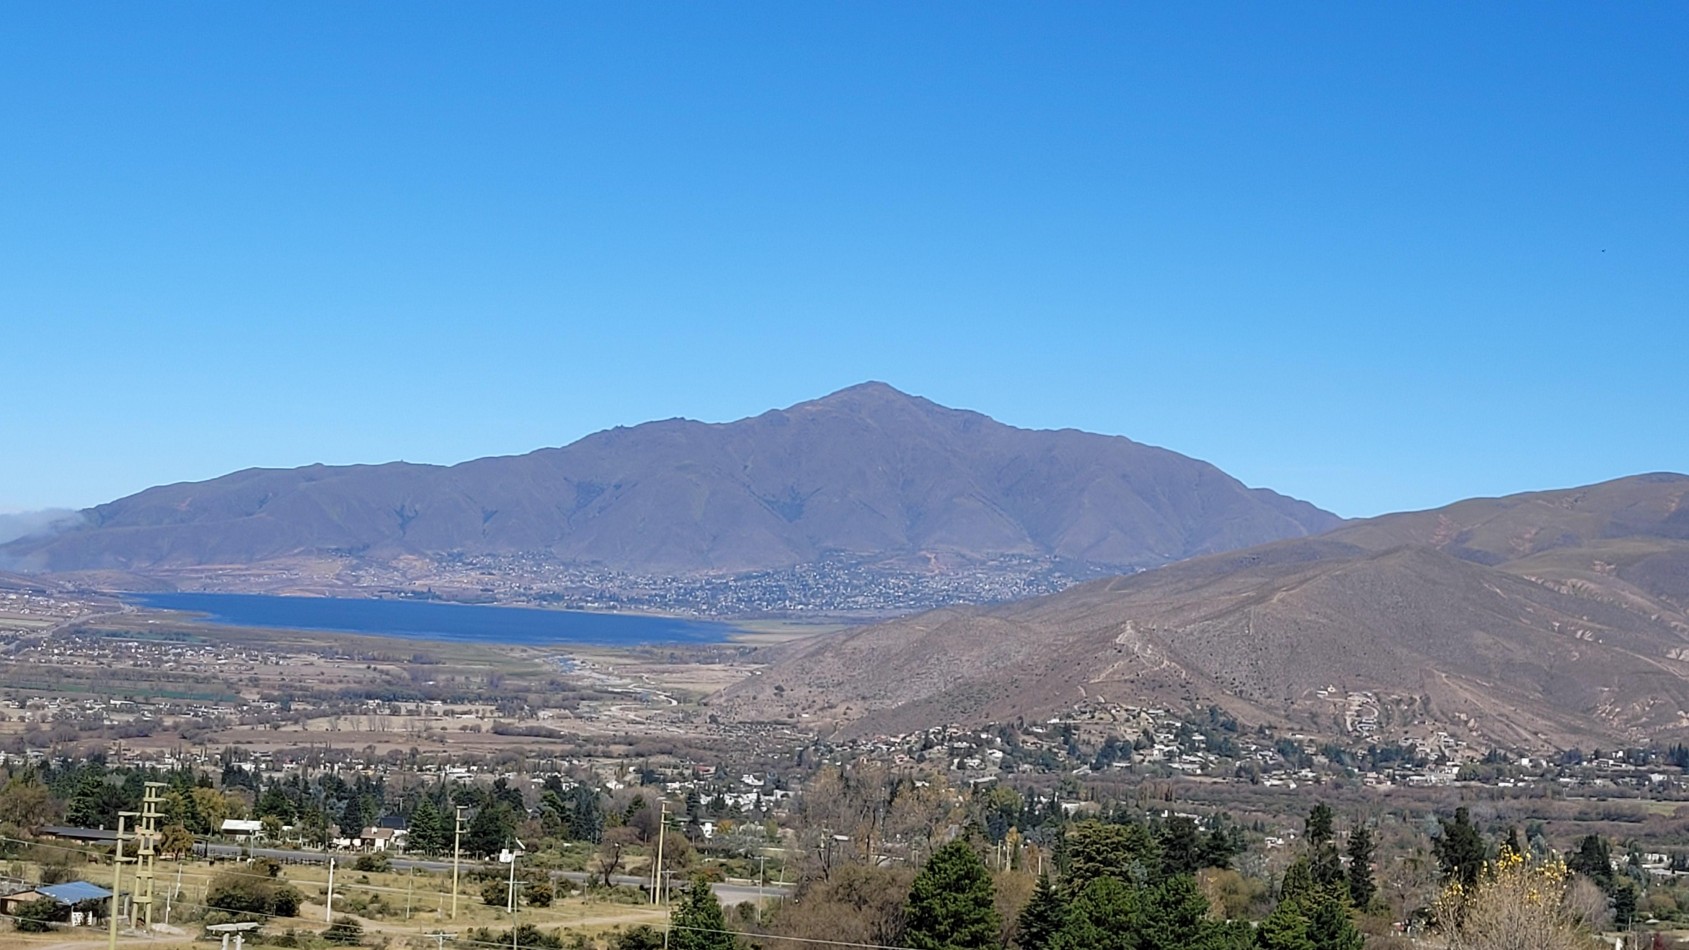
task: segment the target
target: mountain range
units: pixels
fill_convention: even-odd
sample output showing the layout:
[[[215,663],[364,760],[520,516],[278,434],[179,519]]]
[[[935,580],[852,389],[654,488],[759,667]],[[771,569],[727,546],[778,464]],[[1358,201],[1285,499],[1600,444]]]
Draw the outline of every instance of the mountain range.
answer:
[[[443,466],[404,463],[245,470],[206,481],[160,486],[84,511],[81,525],[49,535],[22,538],[0,547],[0,561],[38,571],[151,570],[213,565],[247,565],[327,553],[381,560],[413,555],[543,552],[564,561],[647,573],[736,572],[804,564],[832,554],[915,561],[937,554],[979,558],[1021,554],[1069,562],[1091,571],[1129,571],[1274,540],[1314,535],[1340,524],[1336,515],[1265,489],[1247,487],[1213,465],[1117,436],[1015,428],[970,411],[950,409],[879,383],[866,383],[811,401],[722,425],[676,419],[602,431],[562,447]]]
[[[1184,708],[1216,703],[1246,722],[1283,724],[1325,734],[1433,724],[1518,748],[1689,736],[1689,476],[1656,473],[1575,489],[1464,501],[1447,507],[1352,522],[1318,537],[1286,540],[1077,586],[1056,595],[992,607],[951,608],[807,641],[790,648],[770,669],[715,698],[721,709],[747,716],[804,717],[851,734],[908,732],[936,723],[980,724],[1055,715],[1086,700]]]

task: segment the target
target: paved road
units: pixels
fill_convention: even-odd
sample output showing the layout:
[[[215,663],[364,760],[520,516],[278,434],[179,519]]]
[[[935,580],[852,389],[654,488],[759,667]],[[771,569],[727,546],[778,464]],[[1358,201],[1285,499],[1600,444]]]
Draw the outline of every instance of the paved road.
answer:
[[[248,851],[236,845],[201,842],[197,845],[197,852],[205,857],[239,858],[248,853],[254,857],[265,857],[292,863],[325,864],[332,858],[338,859],[342,866],[349,866],[357,855],[344,853],[256,847]],[[772,884],[760,888],[754,883],[718,883],[712,885],[712,890],[723,905],[728,906],[769,897],[787,896],[791,888]],[[391,862],[394,870],[405,871],[413,868],[430,872],[449,872],[453,866],[450,861],[392,855]],[[611,878],[613,884],[643,888],[649,887],[649,878],[641,876],[616,875]],[[585,872],[553,871],[551,877],[567,879],[583,885],[590,877]],[[461,871],[503,867],[497,862],[466,860],[461,862]]]

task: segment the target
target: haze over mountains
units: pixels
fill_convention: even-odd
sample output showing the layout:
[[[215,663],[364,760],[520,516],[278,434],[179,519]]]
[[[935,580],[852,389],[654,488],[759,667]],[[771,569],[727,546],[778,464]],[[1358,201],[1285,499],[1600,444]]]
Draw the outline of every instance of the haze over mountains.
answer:
[[[242,471],[207,481],[157,487],[87,510],[85,525],[47,537],[25,538],[0,547],[6,563],[43,571],[144,570],[210,565],[243,565],[327,553],[381,559],[428,554],[542,552],[570,561],[638,572],[744,571],[808,563],[831,554],[917,560],[936,553],[976,558],[1016,554],[1057,559],[1095,570],[1130,570],[1330,529],[1341,519],[1304,502],[1245,485],[1209,464],[1121,437],[1013,428],[974,412],[949,409],[878,383],[866,383],[796,406],[721,425],[675,419],[600,432],[563,447],[442,467],[407,463]]]
[[[806,642],[768,671],[717,700],[725,709],[765,715],[802,715],[855,732],[904,732],[937,722],[977,723],[1049,716],[1086,699],[1184,707],[1218,703],[1246,722],[1282,722],[1326,734],[1430,722],[1517,747],[1689,736],[1689,476],[1662,474],[1632,477],[1583,488],[1478,500],[1351,523],[1320,537],[1283,541],[1075,587],[1060,594],[991,608],[954,608]]]

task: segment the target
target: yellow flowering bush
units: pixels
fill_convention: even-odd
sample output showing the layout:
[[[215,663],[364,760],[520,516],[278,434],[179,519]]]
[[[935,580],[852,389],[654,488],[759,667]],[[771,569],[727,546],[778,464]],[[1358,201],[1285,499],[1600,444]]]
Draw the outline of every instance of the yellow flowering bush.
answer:
[[[1485,868],[1476,883],[1468,888],[1457,881],[1449,884],[1432,905],[1437,924],[1452,950],[1583,950],[1590,945],[1588,936],[1580,934],[1575,914],[1565,904],[1571,874],[1560,859],[1532,860],[1507,848]]]

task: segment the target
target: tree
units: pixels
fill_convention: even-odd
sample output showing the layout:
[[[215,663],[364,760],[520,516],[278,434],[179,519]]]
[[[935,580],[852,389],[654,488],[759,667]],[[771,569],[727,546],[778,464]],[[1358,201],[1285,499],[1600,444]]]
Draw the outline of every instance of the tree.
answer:
[[[1363,825],[1351,832],[1347,848],[1349,863],[1347,871],[1347,882],[1350,900],[1356,908],[1365,911],[1371,907],[1378,893],[1371,866],[1376,847],[1369,828]]]
[[[1316,950],[1362,950],[1366,939],[1355,927],[1346,901],[1336,892],[1326,892],[1316,897],[1308,911],[1308,935]]]
[[[1256,932],[1256,944],[1262,950],[1318,950],[1309,934],[1309,920],[1296,899],[1280,900],[1270,915],[1261,922]]]
[[[1306,856],[1299,856],[1287,866],[1280,883],[1279,898],[1281,902],[1289,901],[1294,902],[1311,897],[1317,889],[1313,876],[1310,862]]]
[[[1342,882],[1344,874],[1337,847],[1334,842],[1334,812],[1327,804],[1319,803],[1312,808],[1305,822],[1305,835],[1308,845],[1309,872],[1314,884],[1322,888],[1330,888]]]
[[[52,929],[51,924],[69,921],[71,907],[49,898],[41,898],[27,903],[20,904],[15,911],[15,927],[19,932],[32,933],[46,932]]]
[[[994,890],[989,874],[977,853],[964,840],[956,839],[942,846],[934,852],[912,883],[906,905],[905,943],[915,950],[981,950],[998,945],[1001,923],[994,905]]]
[[[1332,842],[1334,835],[1333,825],[1335,816],[1330,806],[1319,802],[1312,808],[1308,817],[1305,821],[1305,836],[1311,846],[1317,847]]]
[[[1208,918],[1210,904],[1190,875],[1179,875],[1165,880],[1147,892],[1143,903],[1142,928],[1139,945],[1147,950],[1195,950],[1206,947],[1215,928]]]
[[[1014,943],[1019,950],[1046,950],[1065,921],[1067,910],[1066,905],[1046,874],[1040,876],[1031,897],[1018,918]]]
[[[267,917],[295,917],[304,897],[299,891],[270,874],[268,866],[256,862],[247,869],[238,869],[222,872],[213,877],[208,885],[205,903],[210,909],[260,920]]]
[[[707,881],[695,878],[671,913],[668,945],[675,950],[738,950],[740,945],[736,935],[728,930],[721,906]]]
[[[40,826],[49,822],[56,810],[49,788],[33,775],[11,778],[0,792],[0,824],[10,824],[32,832]]]
[[[609,888],[613,882],[613,876],[622,869],[626,849],[633,843],[638,833],[633,829],[623,826],[607,830],[604,834],[595,855],[596,872],[604,887]]]
[[[158,848],[161,853],[167,856],[179,857],[192,851],[194,847],[195,841],[193,834],[183,824],[172,824],[162,828]]]
[[[1114,877],[1103,876],[1095,878],[1072,900],[1067,920],[1049,946],[1054,950],[1138,950],[1138,935],[1142,928],[1143,911],[1139,891]]]
[[[1441,820],[1441,834],[1435,842],[1434,849],[1445,879],[1459,882],[1464,887],[1471,887],[1476,884],[1485,864],[1486,849],[1482,837],[1471,821],[1468,809],[1464,806],[1457,808],[1453,820]]]
[[[1635,921],[1638,903],[1638,893],[1635,884],[1628,880],[1617,882],[1612,891],[1612,905],[1614,924],[1618,929],[1629,930]]]
[[[1432,906],[1436,923],[1451,950],[1508,950],[1519,946],[1536,950],[1569,950],[1587,946],[1566,903],[1568,870],[1560,861],[1536,862],[1508,849],[1469,886],[1453,877]]]
[[[1184,874],[1194,874],[1203,864],[1203,848],[1199,828],[1193,819],[1181,816],[1170,817],[1162,830],[1159,842],[1162,854],[1161,875],[1168,877]]]
[[[444,817],[431,800],[424,798],[413,811],[408,822],[406,842],[407,850],[429,855],[440,854],[449,848],[452,835],[448,833]]]
[[[512,842],[517,821],[517,814],[506,801],[497,801],[480,809],[470,823],[462,842],[465,850],[472,854],[489,857],[497,854]]]
[[[1601,835],[1589,834],[1581,839],[1579,845],[1566,859],[1566,866],[1569,871],[1582,874],[1592,879],[1605,890],[1611,893],[1614,885],[1614,875],[1610,849],[1605,839]]]
[[[1063,890],[1071,896],[1082,892],[1098,877],[1111,877],[1126,883],[1147,884],[1159,875],[1162,863],[1159,846],[1147,830],[1137,825],[1106,824],[1094,819],[1076,824],[1065,839],[1066,870],[1062,878]]]

